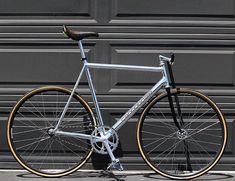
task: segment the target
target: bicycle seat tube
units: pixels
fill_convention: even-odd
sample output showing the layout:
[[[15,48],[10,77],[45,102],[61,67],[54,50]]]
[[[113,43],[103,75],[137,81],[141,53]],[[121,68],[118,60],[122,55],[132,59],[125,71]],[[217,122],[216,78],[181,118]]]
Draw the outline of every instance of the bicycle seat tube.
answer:
[[[93,100],[95,108],[97,114],[98,122],[98,126],[103,126],[103,122],[99,106],[96,95],[95,91],[91,77],[89,69],[86,64],[87,64],[87,58],[86,58],[82,43],[81,39],[78,43],[80,51],[80,52],[82,59],[81,59],[83,63],[83,67],[76,82],[74,87],[68,100],[61,115],[57,124],[53,131],[55,133],[58,129],[58,128],[62,121],[67,110],[71,100],[79,83],[83,73],[85,71],[87,77],[89,88],[90,86],[91,93]]]
[[[98,126],[102,126],[104,125],[100,110],[100,109],[94,87],[91,76],[89,69],[86,65],[87,61],[87,59],[85,55],[81,39],[78,43],[79,45],[80,50],[83,63],[84,63],[86,75],[87,77],[88,84],[90,88],[91,93],[95,108],[97,114],[98,122]]]

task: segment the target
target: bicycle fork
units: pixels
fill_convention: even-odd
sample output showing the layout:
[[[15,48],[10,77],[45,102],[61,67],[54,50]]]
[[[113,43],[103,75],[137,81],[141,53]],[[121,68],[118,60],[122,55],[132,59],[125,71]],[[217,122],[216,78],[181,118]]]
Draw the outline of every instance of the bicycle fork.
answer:
[[[178,114],[180,121],[179,123],[176,116],[176,114],[175,109],[173,104],[172,95],[170,91],[170,88],[166,88],[169,103],[172,115],[172,117],[174,121],[175,126],[177,127],[180,133],[183,133],[184,132],[181,128],[184,124],[183,118],[181,112],[178,96],[176,95],[174,95],[175,100]],[[183,141],[185,155],[186,157],[187,167],[186,169],[191,172],[192,172],[192,169],[190,157],[188,147],[188,145],[185,139]]]
[[[166,88],[166,90],[168,98],[169,104],[171,111],[173,120],[175,125],[178,129],[180,133],[182,133],[184,132],[181,128],[184,124],[183,118],[180,105],[179,103],[179,99],[177,95],[175,94],[173,97],[175,101],[176,105],[176,109],[179,117],[179,122],[177,119],[177,114],[176,114],[173,102],[172,95],[170,90],[170,86]],[[186,170],[192,172],[192,169],[190,157],[188,147],[188,145],[185,139],[183,141],[184,148],[184,152],[186,157],[187,166]],[[174,90],[176,88],[174,79],[173,74],[172,68],[168,61],[167,63],[166,61],[166,67],[168,75],[168,80],[169,78],[171,86]],[[171,59],[174,59],[174,55],[172,53],[171,58]],[[174,60],[172,60],[173,63]]]

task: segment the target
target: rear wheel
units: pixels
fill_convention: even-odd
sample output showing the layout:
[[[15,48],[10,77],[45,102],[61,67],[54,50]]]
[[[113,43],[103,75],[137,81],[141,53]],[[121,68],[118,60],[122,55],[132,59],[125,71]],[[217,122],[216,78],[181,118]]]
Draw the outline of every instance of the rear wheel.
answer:
[[[163,93],[158,96],[148,104],[141,115],[140,119],[137,126],[137,142],[141,154],[146,163],[155,171],[163,176],[173,179],[192,179],[202,175],[211,169],[220,159],[224,151],[227,139],[227,129],[225,120],[219,108],[206,96],[196,91],[185,89],[172,89],[171,94],[174,108],[176,113],[176,117],[181,129],[180,132],[174,123],[168,101],[167,93]],[[180,107],[181,112],[177,110],[177,99]]]
[[[51,129],[55,128],[60,116],[71,93],[71,91],[60,87],[51,86],[49,87],[44,87],[33,90],[27,94],[16,104],[11,113],[8,121],[7,134],[7,138],[10,149],[15,158],[24,168],[33,173],[45,177],[60,177],[71,173],[82,167],[89,158],[93,150],[89,140],[84,140],[79,138],[60,135],[54,135],[50,133]],[[93,113],[91,109],[81,96],[74,94],[70,104],[62,122],[59,128],[61,131],[89,134],[93,131],[96,124]]]

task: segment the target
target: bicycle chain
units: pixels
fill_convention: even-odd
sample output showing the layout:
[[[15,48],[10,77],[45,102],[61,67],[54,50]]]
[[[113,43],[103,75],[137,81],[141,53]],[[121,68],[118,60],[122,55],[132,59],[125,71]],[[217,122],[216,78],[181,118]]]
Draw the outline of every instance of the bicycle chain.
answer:
[[[94,126],[59,126],[62,128],[87,128],[94,129],[98,127]]]
[[[59,139],[59,141],[61,141],[70,145],[77,147],[79,147],[85,150],[89,151],[89,149],[82,147],[76,144],[74,144],[70,142],[63,140]]]

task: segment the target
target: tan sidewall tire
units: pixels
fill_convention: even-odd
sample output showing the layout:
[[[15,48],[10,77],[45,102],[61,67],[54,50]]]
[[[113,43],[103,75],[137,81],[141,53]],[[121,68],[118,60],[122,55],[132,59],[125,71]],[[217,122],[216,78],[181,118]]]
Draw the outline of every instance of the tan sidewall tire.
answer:
[[[11,124],[13,120],[14,116],[15,113],[24,101],[30,97],[40,92],[48,90],[55,90],[62,91],[69,94],[71,93],[71,91],[67,89],[62,87],[52,86],[49,86],[45,87],[41,87],[33,90],[22,97],[17,103],[14,107],[11,112],[8,120],[7,131],[7,139],[8,145],[12,154],[18,163],[27,170],[32,173],[43,177],[61,177],[70,174],[74,172],[80,168],[87,162],[90,157],[92,153],[93,149],[90,150],[84,159],[80,164],[73,168],[67,171],[57,174],[50,174],[42,173],[32,169],[23,162],[18,156],[15,152],[15,151],[11,142]],[[93,120],[92,120],[95,126],[96,126],[96,123],[94,115],[92,110],[85,100],[83,100],[83,98],[77,94],[74,94],[74,98],[75,97],[80,100],[89,112],[90,113]]]
[[[141,146],[140,133],[141,125],[144,120],[144,118],[143,120],[145,114],[152,106],[154,104],[163,97],[167,95],[167,93],[162,93],[155,98],[147,105],[143,111],[137,124],[137,132],[136,130],[137,138],[137,142],[138,148],[140,152],[142,157],[149,167],[155,171],[156,172],[165,177],[172,179],[193,179],[198,177],[204,174],[214,167],[216,164],[220,159],[224,151],[227,141],[227,125],[224,117],[221,111],[211,99],[201,93],[200,92],[188,89],[172,89],[171,92],[174,93],[179,92],[188,93],[200,97],[204,100],[208,100],[207,101],[214,109],[218,114],[219,116],[219,118],[222,123],[224,131],[224,137],[223,144],[221,148],[220,152],[217,156],[213,163],[206,169],[199,173],[191,176],[180,177],[176,177],[169,175],[166,174],[159,170],[147,159]]]

